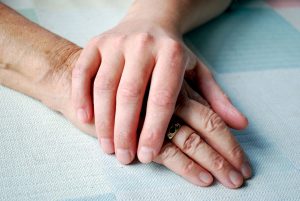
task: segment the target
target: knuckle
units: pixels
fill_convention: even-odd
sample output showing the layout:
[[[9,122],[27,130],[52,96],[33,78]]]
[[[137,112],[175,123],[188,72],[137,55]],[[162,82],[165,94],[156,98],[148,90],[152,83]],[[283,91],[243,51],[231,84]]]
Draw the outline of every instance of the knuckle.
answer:
[[[92,45],[92,46],[96,45],[96,46],[101,43],[107,39],[107,35],[103,34],[97,36],[95,36],[91,39],[88,45]]]
[[[169,66],[170,74],[173,74],[177,76],[182,75],[184,72],[187,62],[188,61],[186,56],[187,56],[183,45],[179,42],[171,39],[170,41],[169,39],[165,46],[166,50],[167,58],[169,61]]]
[[[158,91],[154,93],[149,97],[151,102],[155,105],[163,107],[167,107],[175,105],[176,101],[175,103],[176,96],[175,99],[173,93],[168,90],[158,90]]]
[[[167,144],[163,149],[161,152],[161,157],[163,161],[169,160],[177,156],[175,155],[178,155],[179,151],[180,151],[178,147],[177,147],[172,144]]]
[[[182,43],[179,42],[173,39],[168,39],[166,44],[171,51],[172,52],[174,52],[176,54],[180,54],[182,53],[184,48],[182,44]]]
[[[208,113],[208,114],[204,120],[204,126],[206,131],[209,132],[213,132],[217,130],[224,129],[226,128],[226,126],[222,119],[214,112],[210,110]]]
[[[106,131],[109,129],[111,124],[110,125],[110,121],[106,120],[100,120],[102,121],[97,121],[95,124],[96,132],[99,136],[103,136],[106,135]]]
[[[110,44],[109,45],[109,46],[118,47],[122,46],[127,37],[126,35],[122,34],[102,33],[104,34],[102,34],[91,39],[91,40],[88,45],[93,46],[97,46],[101,45],[101,46]]]
[[[116,87],[115,79],[114,78],[106,77],[100,75],[100,76],[98,75],[95,80],[94,85],[94,91],[95,93],[99,93],[107,91],[114,91]]]
[[[119,47],[122,46],[122,45],[126,39],[128,37],[125,35],[117,35],[113,37],[113,43],[115,47]]]
[[[145,141],[148,142],[152,142],[154,144],[158,143],[161,140],[164,133],[164,132],[161,131],[161,132],[157,130],[153,130],[151,131],[145,134],[148,134],[146,135],[145,136]]]
[[[244,155],[244,153],[240,146],[240,144],[239,146],[238,144],[234,146],[230,152],[230,156],[235,160],[241,165],[243,161]]]
[[[184,165],[182,171],[183,171],[183,175],[187,175],[191,173],[193,170],[194,168],[195,170],[195,162],[191,160],[189,162]]]
[[[216,154],[213,158],[212,156],[212,168],[215,170],[219,170],[217,171],[224,169],[225,165],[225,159],[221,156],[217,154],[217,156]]]
[[[130,136],[130,132],[124,129],[123,130],[117,131],[115,134],[119,142],[121,142],[121,144],[126,144],[124,143],[128,142]]]
[[[178,66],[175,64],[181,64],[183,63],[184,53],[184,47],[180,42],[170,39],[172,40],[168,40],[167,44],[166,42],[166,47],[168,48],[170,56],[171,61],[174,61],[171,63],[173,67]]]
[[[199,150],[200,146],[204,143],[203,139],[198,135],[196,133],[192,133],[192,134],[188,136],[188,137],[184,142],[183,147],[183,151],[186,153],[195,154],[196,151]]]
[[[138,84],[133,84],[125,83],[127,84],[122,84],[119,86],[117,95],[121,97],[126,99],[137,98],[142,96],[143,90],[142,86]]]
[[[136,35],[136,40],[137,44],[142,45],[142,46],[147,45],[153,40],[153,36],[151,34],[147,33],[140,33]]]

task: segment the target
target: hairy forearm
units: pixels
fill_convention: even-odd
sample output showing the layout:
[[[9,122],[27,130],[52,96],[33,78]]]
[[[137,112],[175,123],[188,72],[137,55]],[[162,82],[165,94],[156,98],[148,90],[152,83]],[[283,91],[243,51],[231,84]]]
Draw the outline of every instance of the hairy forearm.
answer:
[[[66,60],[61,57],[68,57],[71,53],[66,50],[65,46],[68,45],[73,48],[76,45],[50,32],[31,22],[11,9],[1,3],[0,22],[0,44],[2,48],[0,50],[0,60],[3,66],[5,63],[7,67],[20,71],[25,74],[30,71],[35,71],[34,66],[42,64],[47,66],[53,68],[53,65],[59,65],[59,62]],[[27,65],[26,69],[23,65]],[[31,64],[34,67],[30,67]]]
[[[123,19],[126,20],[131,19],[151,21],[167,28],[181,35],[194,28],[203,24],[222,13],[229,5],[231,2],[231,0],[172,0],[135,0],[128,12],[128,15]]]
[[[53,85],[61,79],[61,76],[69,74],[62,71],[68,71],[68,68],[73,64],[69,63],[76,54],[79,54],[80,48],[74,44],[54,34],[31,22],[8,7],[0,3],[0,83],[4,85],[22,92],[39,100],[56,110],[61,110],[55,106],[57,105],[50,105],[48,100],[52,98],[54,91],[57,87]],[[51,82],[48,81],[52,78]]]
[[[89,124],[82,124],[77,120],[75,112],[71,106],[71,71],[79,56],[81,48],[65,39],[46,30],[38,25],[33,23],[6,6],[0,3],[0,84],[30,96],[42,102],[52,109],[61,113],[76,126],[86,133],[95,136],[95,131],[93,123]]]

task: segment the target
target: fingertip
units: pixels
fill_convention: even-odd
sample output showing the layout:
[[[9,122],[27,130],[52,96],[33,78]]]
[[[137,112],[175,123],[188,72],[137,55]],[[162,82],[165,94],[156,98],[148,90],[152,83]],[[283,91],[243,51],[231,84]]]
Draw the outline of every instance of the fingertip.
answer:
[[[228,175],[232,185],[228,186],[230,188],[235,189],[241,187],[244,181],[243,177],[240,173],[235,170],[231,170],[229,173],[229,175]]]
[[[115,152],[114,149],[114,144],[112,139],[108,138],[100,138],[99,140],[102,150],[107,154],[113,154]]]
[[[238,130],[242,130],[246,128],[248,125],[248,118],[232,104],[231,100],[227,97],[228,102],[230,105],[231,111],[233,112],[229,113],[233,116],[232,117],[236,123],[235,127],[234,128]]]
[[[134,160],[134,156],[133,152],[127,149],[118,148],[116,151],[116,155],[117,159],[121,164],[125,165],[129,164]]]
[[[157,158],[160,153],[164,143],[164,140],[166,131],[160,132],[161,129],[156,129],[160,131],[156,131],[155,129],[152,130],[148,128],[150,126],[145,125],[147,123],[144,123],[144,127],[143,128],[140,135],[139,140],[137,154],[139,161],[143,163],[148,163],[152,162],[155,158]],[[156,117],[155,122],[157,119]]]
[[[232,118],[233,120],[234,124],[235,123],[233,126],[233,128],[238,130],[242,130],[246,128],[247,128],[249,123],[248,118],[235,108],[234,107],[235,111],[235,116],[234,114]]]
[[[246,161],[246,163],[245,161],[241,168],[241,172],[245,180],[246,179],[250,179],[252,175],[252,170],[250,166],[250,163]]]
[[[154,151],[152,148],[144,146],[142,146],[138,151],[138,158],[141,163],[149,163],[153,161],[151,160],[153,160],[155,156]]]
[[[218,101],[217,103],[213,103],[212,106],[216,113],[218,113],[226,123],[227,124],[232,128],[239,130],[241,130],[245,129],[248,125],[248,121],[247,117],[240,112],[229,100],[229,99],[225,100],[221,101],[223,102]]]
[[[247,117],[245,116],[243,116],[243,120],[240,122],[242,122],[241,125],[240,130],[246,129],[248,127],[249,123],[249,121]]]
[[[202,187],[206,187],[210,186],[213,182],[213,180],[214,180],[212,175],[207,172],[200,172],[198,176],[198,177],[200,181],[200,183],[198,185]]]
[[[72,96],[72,104],[76,114],[77,120],[82,123],[90,123],[93,119],[93,108],[91,98],[88,94],[79,94],[74,90],[73,89]]]

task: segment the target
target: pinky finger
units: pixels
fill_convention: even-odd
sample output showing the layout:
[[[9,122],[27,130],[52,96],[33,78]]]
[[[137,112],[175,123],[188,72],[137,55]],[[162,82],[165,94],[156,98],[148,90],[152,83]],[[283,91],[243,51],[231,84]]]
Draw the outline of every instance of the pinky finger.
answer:
[[[206,100],[198,93],[193,89],[185,82],[184,81],[184,86],[187,92],[187,94],[189,98],[194,100],[208,107],[210,107],[210,106]]]
[[[164,145],[159,154],[154,160],[155,163],[161,164],[165,166],[172,171],[181,176],[188,181],[196,185],[204,187],[211,185],[213,181],[213,178],[211,174],[191,159],[186,156],[180,149],[173,144],[172,143],[168,143]]]
[[[215,112],[232,128],[240,130],[246,128],[248,124],[247,118],[235,107],[233,105],[217,83],[212,74],[209,70],[204,64],[199,61],[196,67],[197,84],[199,88],[199,90],[203,93],[204,97],[209,103],[212,107]]]

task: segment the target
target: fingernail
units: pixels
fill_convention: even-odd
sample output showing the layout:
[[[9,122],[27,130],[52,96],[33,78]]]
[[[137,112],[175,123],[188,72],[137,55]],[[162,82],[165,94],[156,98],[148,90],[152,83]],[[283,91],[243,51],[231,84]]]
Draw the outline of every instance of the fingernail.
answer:
[[[114,153],[114,144],[112,140],[108,138],[101,138],[100,140],[101,146],[104,152],[108,154],[110,154]]]
[[[80,122],[86,122],[87,120],[87,112],[83,109],[81,108],[77,110],[77,118],[78,118]]]
[[[241,186],[243,182],[243,178],[241,174],[238,172],[234,170],[231,170],[229,173],[229,177],[232,183],[237,187]]]
[[[198,176],[201,181],[207,184],[211,184],[213,180],[213,177],[209,174],[205,172],[200,172],[199,176]]]
[[[139,152],[139,160],[143,163],[148,163],[152,161],[154,153],[154,150],[151,148],[143,146],[143,148],[142,146]]]
[[[116,150],[116,154],[118,161],[119,161],[123,164],[129,164],[132,160],[133,155],[129,150],[125,149],[120,149],[120,148]]]
[[[244,178],[248,179],[249,178],[250,178],[252,173],[251,168],[248,162],[244,162],[244,163],[241,168],[241,172]]]

